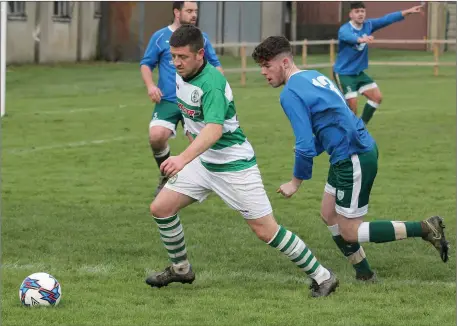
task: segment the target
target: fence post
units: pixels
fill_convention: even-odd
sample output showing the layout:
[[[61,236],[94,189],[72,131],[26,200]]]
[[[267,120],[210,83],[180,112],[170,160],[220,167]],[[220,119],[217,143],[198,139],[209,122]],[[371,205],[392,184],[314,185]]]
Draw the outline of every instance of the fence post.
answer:
[[[304,39],[302,49],[302,65],[305,66],[306,66],[307,62],[307,39]]]
[[[330,46],[330,62],[332,66],[333,66],[335,59],[335,40],[333,39],[329,40],[331,41]]]
[[[439,72],[439,65],[438,67],[439,61],[439,44],[435,42],[434,44],[433,42],[433,46],[434,62],[435,62],[434,69],[434,76],[438,76]]]
[[[246,44],[245,46],[244,42],[240,48],[241,66],[242,69],[241,74],[241,85],[244,86],[246,85],[246,69],[247,65],[246,50]]]

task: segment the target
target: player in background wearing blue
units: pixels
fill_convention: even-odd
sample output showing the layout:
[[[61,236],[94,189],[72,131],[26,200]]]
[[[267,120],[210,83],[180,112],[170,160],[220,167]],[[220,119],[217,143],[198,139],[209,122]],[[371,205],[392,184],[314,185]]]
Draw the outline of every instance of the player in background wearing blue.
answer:
[[[382,17],[373,19],[366,19],[366,12],[364,2],[352,2],[349,13],[350,21],[341,26],[338,33],[338,51],[336,60],[333,68],[334,74],[334,79],[344,95],[348,105],[353,112],[357,115],[357,100],[358,92],[367,98],[367,102],[364,107],[361,117],[365,124],[368,124],[374,113],[382,101],[382,95],[376,83],[364,72],[368,67],[368,44],[372,42],[374,38],[371,34],[378,30],[397,22],[402,21],[407,15],[421,13],[422,6],[416,6],[409,9],[388,14]]]
[[[176,100],[176,70],[172,60],[172,56],[170,52],[169,40],[173,32],[179,27],[184,24],[190,24],[195,25],[197,21],[198,11],[198,7],[196,2],[188,1],[178,1],[173,3],[173,8],[174,20],[172,24],[161,29],[154,33],[151,38],[143,58],[140,63],[142,77],[147,89],[148,95],[153,102],[156,103],[149,126],[149,140],[152,151],[158,167],[166,160],[170,157],[170,148],[167,139],[176,137],[176,129],[179,122],[183,123],[181,111],[178,108]],[[207,35],[203,33],[205,44],[204,42],[205,57],[209,63],[223,73],[221,65]],[[162,173],[156,190],[155,195],[161,190],[167,181],[167,179]],[[153,81],[152,71],[158,66],[159,76],[157,86]]]
[[[348,107],[342,94],[329,78],[314,70],[300,71],[294,63],[289,41],[281,36],[274,36],[266,39],[254,49],[252,56],[261,68],[261,72],[273,88],[285,85],[280,95],[280,103],[292,126],[296,140],[295,149],[295,163],[291,181],[280,186],[278,192],[288,198],[297,192],[303,181],[312,178],[313,158],[325,151],[330,155],[330,167],[322,201],[321,215],[339,248],[355,269],[357,280],[375,280],[375,275],[369,265],[360,243],[365,242],[383,243],[413,237],[421,237],[432,244],[438,251],[444,263],[448,258],[448,244],[445,239],[443,219],[437,215],[422,221],[410,222],[383,220],[364,222],[364,217],[367,213],[370,193],[378,169],[378,149],[374,140],[367,130],[364,123]]]

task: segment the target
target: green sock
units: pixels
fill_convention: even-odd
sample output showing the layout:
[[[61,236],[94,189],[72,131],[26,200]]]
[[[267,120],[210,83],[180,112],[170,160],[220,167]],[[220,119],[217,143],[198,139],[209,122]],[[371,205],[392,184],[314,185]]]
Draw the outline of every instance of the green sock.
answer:
[[[176,265],[187,262],[187,252],[185,244],[184,233],[182,226],[180,222],[179,216],[177,214],[170,217],[164,218],[160,218],[154,217],[155,222],[156,221],[162,241],[168,253],[168,255],[173,264]]]
[[[299,237],[290,231],[281,226],[280,226],[275,236],[267,243],[271,246],[281,251],[285,255],[310,277],[316,281],[319,285],[330,277],[330,272],[324,267],[318,261],[311,251]]]
[[[423,237],[422,222],[411,222],[389,221],[375,221],[373,222],[363,222],[359,227],[358,232],[358,236],[359,242],[372,242],[379,243],[388,242],[405,239],[411,237]]]
[[[368,100],[364,107],[363,112],[361,118],[364,122],[366,125],[370,121],[375,111],[379,106],[379,104],[374,102],[370,100]]]
[[[333,240],[337,245],[340,250],[352,265],[358,275],[372,275],[373,273],[367,260],[365,253],[363,249],[359,243],[350,243],[344,240],[344,238],[340,235],[338,225],[328,226],[328,229],[331,231]]]

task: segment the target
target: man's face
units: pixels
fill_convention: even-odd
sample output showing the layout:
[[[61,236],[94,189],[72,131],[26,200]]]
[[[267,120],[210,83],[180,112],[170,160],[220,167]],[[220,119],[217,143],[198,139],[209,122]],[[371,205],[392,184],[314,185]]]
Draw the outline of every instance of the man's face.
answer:
[[[365,8],[355,8],[357,9],[352,9],[349,14],[351,20],[358,24],[363,24],[364,21],[366,17],[366,12]]]
[[[260,63],[261,70],[261,74],[265,77],[268,83],[274,88],[276,88],[284,84],[285,80],[285,68],[284,63],[285,57],[279,56],[268,61],[264,61]]]
[[[181,25],[186,24],[190,24],[195,25],[197,21],[198,13],[198,7],[196,2],[184,2],[184,4],[181,10],[180,11],[176,10],[175,9],[175,14],[177,14],[178,19]]]
[[[184,47],[169,47],[172,55],[173,63],[176,68],[177,72],[180,76],[184,78],[189,77],[193,75],[197,72],[201,65],[203,61],[204,53],[204,49],[200,49],[197,53],[191,51],[190,46],[188,45]]]

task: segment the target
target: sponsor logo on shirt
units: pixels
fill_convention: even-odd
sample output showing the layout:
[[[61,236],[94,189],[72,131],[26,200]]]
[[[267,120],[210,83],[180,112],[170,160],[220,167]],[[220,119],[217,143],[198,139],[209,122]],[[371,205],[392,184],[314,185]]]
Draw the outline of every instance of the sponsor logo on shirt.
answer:
[[[196,110],[186,108],[183,104],[178,102],[178,106],[181,111],[182,112],[191,118],[196,118],[194,117],[200,116],[201,112]]]

